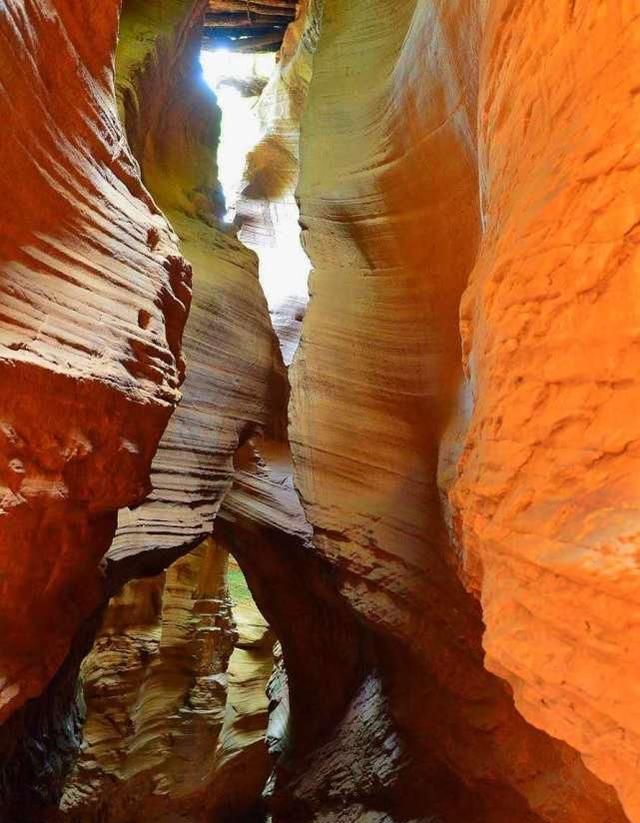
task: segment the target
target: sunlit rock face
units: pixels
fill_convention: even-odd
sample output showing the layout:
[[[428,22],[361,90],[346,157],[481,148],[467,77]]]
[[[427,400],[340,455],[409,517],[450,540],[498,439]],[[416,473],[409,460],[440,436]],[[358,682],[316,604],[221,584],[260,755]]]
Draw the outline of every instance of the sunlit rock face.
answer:
[[[234,642],[233,622],[226,593],[226,557],[210,540],[183,558],[158,577],[132,581],[112,600],[90,655],[83,664],[81,675],[87,709],[82,754],[67,786],[61,805],[61,819],[83,821],[90,820],[127,821],[136,817],[143,799],[145,809],[161,815],[175,802],[184,804],[202,789],[202,778],[212,767],[214,743],[222,723],[226,694],[225,673]]]
[[[144,188],[116,114],[112,63],[118,27],[119,2],[109,0],[96,4],[42,0],[8,0],[0,13],[0,55],[3,77],[0,104],[4,133],[0,148],[0,194],[4,205],[0,249],[2,277],[0,323],[2,496],[0,524],[0,723],[43,689],[66,656],[72,636],[104,596],[98,564],[114,535],[117,509],[140,501],[149,490],[149,467],[160,436],[177,401],[182,374],[181,337],[190,298],[190,270],[178,252],[177,239]]]
[[[285,364],[290,365],[297,348],[308,297],[307,281],[310,265],[300,241],[299,211],[295,196],[299,173],[299,143],[300,123],[312,74],[313,55],[318,37],[321,3],[306,0],[299,5],[297,20],[289,26],[281,48],[277,67],[254,109],[261,131],[260,137],[246,158],[245,183],[237,210],[237,220],[241,227],[239,239],[257,253],[260,263],[260,278],[269,306],[273,326],[279,340]]]
[[[232,610],[236,634],[236,643],[227,667],[227,691],[224,718],[215,749],[213,768],[208,775],[204,806],[207,820],[239,820],[254,813],[258,820],[262,815],[262,792],[272,766],[266,739],[269,704],[267,686],[274,664],[274,634],[257,608],[235,561],[230,557],[228,577],[228,590],[233,606]]]
[[[632,383],[626,380],[633,326],[630,293],[634,217],[629,137],[632,133],[630,7],[616,10],[610,22],[592,5],[573,9],[536,3],[396,3],[391,26],[387,3],[327,0],[301,134],[299,194],[305,244],[314,268],[300,348],[292,369],[291,435],[297,486],[314,531],[314,550],[330,565],[344,597],[369,629],[393,719],[419,768],[407,796],[377,801],[395,817],[432,811],[447,819],[552,821],[625,820],[616,793],[597,778],[616,783],[629,814],[633,814],[632,786],[619,766],[633,762],[633,678],[615,676],[613,666],[633,658],[633,572],[621,536],[630,535],[621,509],[632,504],[633,475],[627,452],[633,439]],[[463,335],[469,381],[462,374],[458,306],[472,270],[471,284],[463,305]],[[485,639],[488,667],[514,684],[519,713],[505,683],[487,672],[481,643]],[[586,32],[594,37],[600,63],[583,46]],[[579,534],[594,547],[583,556],[573,543]],[[466,434],[466,404],[474,413]],[[620,377],[622,394],[611,387]]]
[[[479,146],[483,242],[461,309],[465,367],[474,402],[451,495],[458,559],[465,584],[482,599],[487,667],[511,683],[518,708],[529,721],[575,747],[593,772],[614,785],[631,820],[640,820],[640,788],[637,781],[640,745],[639,626],[640,615],[637,512],[639,496],[638,444],[640,393],[637,376],[639,314],[636,300],[640,209],[637,135],[640,115],[635,67],[640,58],[635,4],[544,3],[509,3],[489,3],[484,20],[479,108]]]
[[[271,672],[273,639],[238,572],[231,573],[231,589],[227,588],[227,554],[210,539],[159,576],[127,583],[122,593],[111,601],[92,651],[83,664],[81,675],[87,709],[82,753],[65,789],[59,812],[49,818],[60,823],[128,823],[139,819],[141,807],[156,820],[169,820],[174,814],[188,814],[199,820],[207,807],[223,812],[245,813],[259,800],[261,789],[268,775],[269,761],[264,741],[267,703],[265,688]]]

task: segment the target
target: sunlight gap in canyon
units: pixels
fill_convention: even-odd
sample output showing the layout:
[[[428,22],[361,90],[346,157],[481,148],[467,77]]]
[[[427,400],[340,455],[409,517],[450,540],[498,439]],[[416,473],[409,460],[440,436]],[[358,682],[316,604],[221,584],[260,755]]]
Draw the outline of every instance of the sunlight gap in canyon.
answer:
[[[268,100],[270,95],[278,93],[277,65],[274,53],[251,53],[237,52],[230,48],[215,49],[203,48],[200,59],[205,80],[215,93],[222,113],[221,134],[217,157],[219,177],[225,199],[225,222],[239,226],[239,240],[258,255],[260,282],[268,303],[273,325],[280,341],[285,364],[289,365],[293,359],[308,298],[308,281],[310,262],[301,244],[298,207],[295,198],[295,177],[297,169],[279,168],[283,161],[277,156],[270,157]],[[264,169],[252,167],[252,159],[262,156],[261,163],[272,166]],[[287,147],[286,165],[295,160],[297,149],[291,154],[291,147]]]
[[[214,92],[222,113],[221,132],[217,156],[219,178],[225,199],[225,222],[232,223],[236,216],[238,199],[241,193],[247,155],[250,149],[254,147],[260,136],[260,126],[255,111],[256,103],[275,67],[275,55],[271,53],[258,54],[238,52],[226,48],[222,49],[202,49],[200,60],[205,80]]]

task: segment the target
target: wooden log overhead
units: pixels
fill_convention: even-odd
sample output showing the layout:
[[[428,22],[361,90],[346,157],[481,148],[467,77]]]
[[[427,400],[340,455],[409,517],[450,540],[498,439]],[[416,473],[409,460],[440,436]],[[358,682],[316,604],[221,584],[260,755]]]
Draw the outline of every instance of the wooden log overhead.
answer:
[[[223,48],[244,52],[277,51],[280,47],[288,24],[296,18],[296,0],[210,0],[208,9],[205,14],[203,38],[203,46],[210,49]]]
[[[209,0],[209,8],[212,13],[233,11],[267,11],[279,9],[289,10],[294,12],[297,4],[297,0]]]

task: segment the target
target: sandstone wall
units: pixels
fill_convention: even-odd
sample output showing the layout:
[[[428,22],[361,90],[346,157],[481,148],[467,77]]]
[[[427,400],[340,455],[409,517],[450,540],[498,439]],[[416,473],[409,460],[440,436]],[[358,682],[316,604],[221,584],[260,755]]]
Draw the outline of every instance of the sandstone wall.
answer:
[[[280,356],[259,282],[255,257],[216,223],[220,212],[215,158],[219,133],[220,114],[214,96],[204,82],[199,62],[202,15],[206,3],[183,0],[174,3],[132,2],[124,4],[121,39],[117,55],[117,84],[123,119],[146,181],[180,237],[182,248],[194,267],[194,296],[185,334],[185,351],[189,366],[181,403],[162,440],[152,470],[153,492],[136,511],[122,513],[109,560],[128,575],[150,567],[155,571],[205,538],[211,531],[216,512],[233,476],[233,455],[241,441],[269,422],[272,397],[286,391],[281,373]]]
[[[606,613],[613,628],[613,603],[602,596],[626,560],[603,561],[600,594],[561,583],[575,555],[564,550],[548,573],[531,561],[544,544],[514,541],[513,519],[552,516],[568,534],[593,525],[621,521],[598,491],[584,498],[580,489],[608,483],[608,464],[569,483],[587,390],[574,370],[579,350],[599,349],[595,361],[610,378],[627,346],[629,324],[614,313],[615,297],[629,293],[633,215],[625,193],[631,184],[629,144],[616,135],[633,134],[630,78],[623,66],[631,61],[630,5],[608,17],[601,7],[582,5],[571,14],[559,4],[443,2],[395,4],[392,26],[386,3],[327,1],[308,100],[302,124],[300,198],[305,245],[314,267],[301,345],[292,370],[291,438],[297,486],[314,531],[314,548],[332,568],[341,592],[372,633],[384,685],[405,740],[420,753],[420,808],[480,820],[624,820],[615,793],[588,772],[580,756],[602,708],[590,714],[574,699],[583,681],[593,700],[614,678],[582,642],[570,653],[572,632],[589,633],[590,615]],[[519,383],[521,358],[533,381],[546,369],[564,369],[567,391],[545,387],[539,401],[530,384],[524,405],[510,394]],[[602,433],[630,442],[612,422],[627,400],[624,392],[602,408]],[[625,620],[609,635],[611,665],[634,647]],[[629,750],[632,725],[606,768],[588,756],[586,762],[600,778],[612,782],[617,761]],[[481,641],[488,650],[488,667],[514,682],[519,709],[550,737],[522,721],[504,684],[486,672]],[[619,717],[632,708],[630,677],[621,677],[606,705],[616,704]],[[469,382],[461,372],[458,306],[477,259],[462,318]],[[599,81],[592,85],[596,65],[580,42],[589,32],[600,46]],[[463,437],[466,448],[452,492],[455,513],[439,500],[454,475]],[[549,486],[547,454],[558,445],[558,487]],[[613,283],[603,317],[595,298],[605,281]],[[482,593],[482,612],[458,582],[459,566],[466,587]],[[437,785],[444,773],[456,788],[445,798]],[[596,737],[614,740],[610,714]],[[564,255],[577,255],[562,276],[555,268]],[[614,778],[631,814],[620,771]],[[611,385],[604,383],[597,397],[612,399]],[[593,185],[593,206],[579,197]],[[573,600],[571,606],[555,600],[556,590]],[[528,450],[517,444],[529,425]],[[559,304],[546,311],[547,291]],[[624,584],[625,616],[633,620]],[[576,241],[586,239],[583,252],[575,252]],[[619,465],[616,477],[632,477]]]
[[[41,690],[66,655],[71,637],[83,620],[64,668],[64,687],[38,700],[2,734],[2,785],[9,804],[17,803],[26,820],[36,808],[55,800],[78,743],[79,712],[73,682],[100,615],[88,616],[132,576],[156,574],[207,536],[234,469],[232,459],[240,439],[268,420],[268,391],[279,394],[280,357],[258,281],[254,259],[232,236],[213,229],[219,208],[215,161],[219,114],[213,97],[202,81],[198,61],[202,2],[124,3],[120,26],[116,87],[125,136],[116,113],[112,59],[118,25],[118,3],[91,12],[74,3],[16,5],[4,19],[7,63],[28,45],[35,53],[23,78],[12,66],[7,75],[27,112],[16,119],[15,152],[7,151],[5,169],[26,170],[21,219],[7,222],[7,270],[16,274],[6,296],[19,323],[7,316],[8,375],[23,360],[17,391],[10,396],[5,431],[8,442],[7,528],[16,521],[26,553],[24,566],[11,563],[10,540],[3,540],[6,568],[2,614],[7,709]],[[146,739],[140,759],[121,767],[132,779],[153,770],[171,721],[159,719],[184,685],[183,661],[176,652],[163,666],[172,671],[155,690],[162,698],[150,733],[144,719],[139,737],[122,717],[120,750]],[[193,257],[198,283],[187,335],[190,381],[155,459],[155,448],[177,399],[184,366],[178,347],[191,293],[191,270],[178,254],[178,240],[141,182],[140,174],[179,230],[182,247]],[[135,648],[117,664],[123,667],[111,687],[125,692]],[[99,807],[102,789],[89,781],[83,802]],[[103,570],[96,567],[112,539],[119,507],[119,527]],[[98,761],[105,752],[99,733],[94,742]],[[140,583],[140,609],[150,595]],[[43,99],[26,93],[31,80]],[[213,749],[220,722],[207,741]],[[37,277],[47,278],[47,289],[37,285]],[[213,666],[223,676],[225,659]],[[28,309],[15,312],[21,298]]]
[[[233,615],[237,638],[227,669],[227,695],[224,718],[215,750],[213,771],[209,776],[206,793],[205,806],[208,820],[239,820],[252,814],[259,816],[261,811],[261,796],[272,766],[266,739],[269,705],[267,686],[274,664],[274,634],[257,608],[235,561],[230,558],[229,565],[228,588],[233,604]]]
[[[185,350],[188,366],[182,400],[162,439],[152,467],[153,490],[140,506],[120,513],[118,531],[106,559],[112,590],[134,576],[153,575],[211,534],[214,518],[234,475],[234,454],[243,440],[269,423],[271,405],[286,395],[280,356],[258,280],[255,257],[217,223],[221,210],[215,163],[220,113],[199,67],[200,28],[204,3],[189,1],[163,4],[132,2],[124,3],[116,62],[119,109],[144,179],[172,223],[193,266],[194,297],[185,333]],[[201,818],[206,804],[243,813],[258,801],[268,767],[266,749],[256,745],[267,719],[247,705],[235,723],[257,723],[253,737],[234,730],[227,698],[227,666],[236,635],[230,615],[220,549],[208,544],[176,562],[166,574],[131,584],[110,604],[100,636],[83,669],[88,712],[83,755],[63,797],[60,820],[89,821],[103,817],[114,823],[135,820],[141,807],[160,816],[183,812]],[[257,664],[254,692],[264,691],[269,673]],[[137,611],[155,609],[138,630]],[[218,761],[224,766],[226,792],[217,777]],[[215,746],[225,719],[225,731],[220,753]],[[249,658],[239,668],[249,674]],[[175,587],[184,594],[176,605]],[[106,660],[114,673],[106,679]],[[243,657],[240,648],[232,662]]]
[[[156,577],[130,582],[110,603],[94,646],[80,671],[88,715],[84,724],[82,753],[66,786],[59,813],[51,812],[50,820],[69,823],[137,823],[142,810],[160,823],[184,814],[193,820],[208,819],[205,809],[213,807],[217,814],[246,813],[257,803],[270,766],[264,742],[267,702],[265,690],[271,671],[273,638],[255,606],[241,577],[234,573],[231,591],[227,585],[228,555],[211,538]]]
[[[640,818],[640,790],[636,782],[640,735],[640,692],[637,682],[640,610],[636,518],[640,488],[638,465],[638,310],[636,301],[640,175],[637,141],[640,111],[634,70],[640,58],[636,10],[633,3],[492,3],[486,8],[480,60],[479,153],[483,242],[461,309],[465,369],[473,405],[451,498],[462,577],[482,601],[487,667],[511,683],[518,708],[529,721],[575,747],[593,772],[615,787],[631,820]]]
[[[190,300],[190,270],[178,252],[177,239],[144,188],[116,113],[113,80],[113,54],[118,26],[119,2],[94,3],[8,0],[0,16],[0,56],[3,77],[0,106],[5,132],[0,148],[0,196],[4,205],[0,256],[2,272],[0,334],[2,493],[0,560],[0,722],[44,688],[66,656],[72,636],[104,596],[98,564],[114,535],[117,509],[140,501],[149,490],[149,468],[159,439],[177,401],[182,373],[181,334]]]
[[[172,808],[187,809],[202,790],[202,778],[211,767],[215,742],[222,723],[226,696],[225,671],[236,638],[226,590],[226,556],[209,540],[157,577],[130,582],[110,604],[94,646],[82,666],[81,675],[87,714],[83,732],[83,752],[62,796],[60,819],[72,821],[132,821],[138,819],[142,803],[146,812],[160,817]]]
[[[295,194],[299,176],[299,148],[300,124],[312,75],[313,58],[319,34],[321,2],[306,0],[298,5],[296,20],[289,26],[280,51],[276,68],[254,109],[261,128],[261,138],[247,156],[245,170],[245,183],[238,206],[236,222],[240,224],[239,240],[258,254],[260,279],[269,305],[272,324],[279,340],[285,364],[290,366],[298,344],[308,297],[307,283],[310,264],[300,242],[299,210]]]

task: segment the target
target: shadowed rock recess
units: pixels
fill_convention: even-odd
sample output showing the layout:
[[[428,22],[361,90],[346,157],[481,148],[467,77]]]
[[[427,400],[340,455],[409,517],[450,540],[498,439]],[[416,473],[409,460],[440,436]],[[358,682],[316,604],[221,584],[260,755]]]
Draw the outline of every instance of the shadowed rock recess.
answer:
[[[0,1],[0,273],[0,823],[640,823],[640,306],[636,292],[640,267],[640,17],[632,0],[4,0]],[[253,109],[261,135],[248,153],[233,226],[227,224],[216,159],[223,114],[199,67],[201,48],[277,54],[275,68]]]

